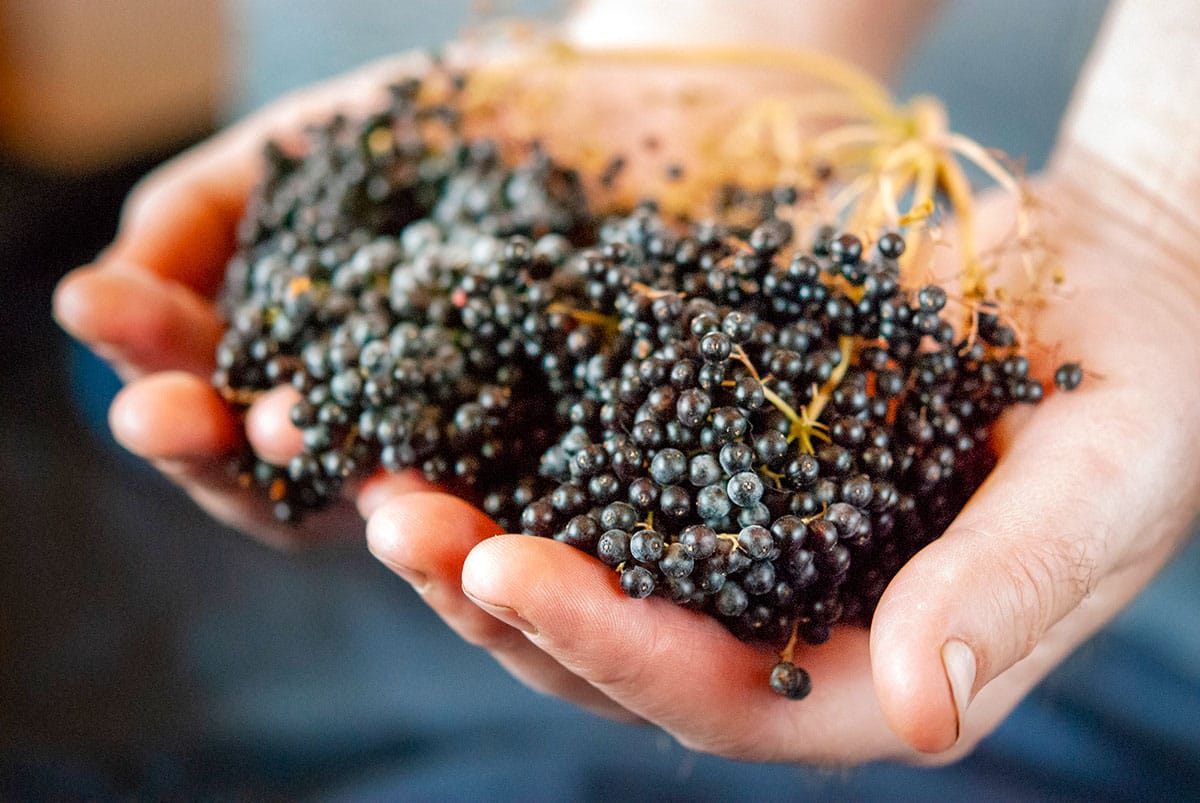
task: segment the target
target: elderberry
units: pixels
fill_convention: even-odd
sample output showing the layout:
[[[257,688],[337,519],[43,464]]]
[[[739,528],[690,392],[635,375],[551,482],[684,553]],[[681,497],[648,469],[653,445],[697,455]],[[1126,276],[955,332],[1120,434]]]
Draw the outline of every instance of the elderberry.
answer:
[[[1039,402],[1044,390],[996,303],[978,303],[972,337],[957,340],[943,287],[903,288],[896,260],[906,251],[903,231],[879,232],[869,255],[861,238],[826,226],[813,237],[775,216],[777,206],[799,202],[794,187],[762,193],[731,186],[720,198],[721,223],[668,220],[652,201],[602,217],[589,207],[582,177],[534,145],[512,161],[500,143],[467,135],[457,97],[429,105],[417,80],[394,87],[391,106],[359,120],[341,116],[313,127],[302,151],[268,146],[263,180],[249,201],[219,300],[228,328],[217,349],[214,382],[228,399],[245,400],[284,383],[302,394],[288,415],[301,434],[302,451],[282,469],[247,457],[238,476],[283,520],[295,521],[337,499],[346,485],[377,470],[415,470],[482,508],[501,528],[564,541],[620,572],[620,588],[630,597],[662,596],[719,619],[740,637],[782,646],[791,638],[821,644],[838,623],[866,625],[886,585],[906,560],[943,532],[987,474],[989,429],[1009,405]],[[807,696],[812,680],[789,660],[772,670],[769,685],[789,699]],[[1064,363],[1052,377],[1059,390],[1072,390],[1084,380],[1078,363]],[[621,168],[614,159],[607,180],[616,181]]]

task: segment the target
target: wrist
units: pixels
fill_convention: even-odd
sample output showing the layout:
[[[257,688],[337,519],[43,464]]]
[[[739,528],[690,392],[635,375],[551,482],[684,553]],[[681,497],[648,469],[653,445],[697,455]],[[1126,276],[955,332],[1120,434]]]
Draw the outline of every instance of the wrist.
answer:
[[[1045,175],[1060,197],[1061,208],[1050,211],[1052,216],[1066,215],[1075,234],[1085,236],[1096,245],[1140,262],[1155,261],[1173,266],[1192,283],[1200,284],[1200,225],[1175,205],[1180,199],[1168,182],[1159,182],[1148,174],[1138,172],[1130,161],[1116,159],[1079,141],[1060,142]]]
[[[848,0],[832,3],[804,0],[785,4],[756,0],[584,0],[563,23],[564,37],[573,44],[586,48],[657,46],[662,47],[740,46],[819,50],[843,58],[885,80],[890,77],[926,24],[938,0],[902,0],[881,4],[868,0]]]
[[[1191,0],[1157,0],[1153,3],[1123,2],[1115,3],[1083,74],[1060,131],[1050,171],[1085,192],[1076,193],[1085,203],[1108,207],[1108,218],[1141,237],[1173,250],[1194,265],[1200,250],[1200,229],[1193,212],[1200,190],[1200,120],[1195,111],[1200,102],[1200,73],[1189,68],[1200,41],[1200,19]]]

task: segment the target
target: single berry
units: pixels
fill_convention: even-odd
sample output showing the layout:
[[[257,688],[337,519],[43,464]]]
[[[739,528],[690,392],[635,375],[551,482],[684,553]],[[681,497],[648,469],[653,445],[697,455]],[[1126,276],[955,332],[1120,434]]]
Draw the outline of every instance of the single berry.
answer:
[[[1079,386],[1083,379],[1083,370],[1079,363],[1070,362],[1060,365],[1056,370],[1054,376],[1054,383],[1057,388],[1064,391],[1069,391],[1073,390]]]
[[[805,670],[796,666],[791,661],[781,661],[771,670],[769,682],[772,690],[789,699],[799,700],[808,696],[812,688],[811,678]]]
[[[620,581],[621,590],[628,596],[637,599],[648,597],[653,593],[656,583],[654,576],[649,570],[641,566],[633,566],[625,569],[621,574]]]
[[[903,254],[906,248],[906,244],[904,238],[896,232],[886,232],[881,236],[877,242],[877,247],[881,255],[888,259],[897,259]]]

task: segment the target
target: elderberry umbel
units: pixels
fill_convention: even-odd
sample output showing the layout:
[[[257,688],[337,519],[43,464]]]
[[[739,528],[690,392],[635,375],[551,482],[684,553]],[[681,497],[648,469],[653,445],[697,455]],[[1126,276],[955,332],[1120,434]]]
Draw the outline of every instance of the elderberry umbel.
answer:
[[[303,434],[303,451],[283,467],[247,459],[241,479],[262,487],[280,519],[294,520],[337,497],[348,478],[412,468],[483,508],[504,529],[561,540],[614,567],[622,590],[631,597],[658,595],[718,618],[739,637],[789,645],[769,684],[787,698],[802,698],[812,687],[807,673],[791,661],[795,640],[820,645],[838,622],[866,625],[884,588],[905,561],[942,533],[989,470],[988,429],[1008,406],[1039,401],[1044,393],[998,307],[979,304],[969,333],[955,330],[948,293],[936,285],[908,287],[897,263],[906,250],[903,230],[874,231],[872,240],[831,228],[799,233],[776,213],[776,203],[795,203],[796,191],[729,191],[715,222],[667,220],[651,201],[606,217],[591,212],[580,177],[534,146],[510,163],[495,142],[465,137],[455,100],[423,104],[418,81],[395,86],[390,108],[364,119],[337,118],[313,129],[302,153],[267,147],[264,178],[250,201],[221,301],[228,327],[218,351],[215,384],[231,402],[246,404],[273,386],[290,382],[302,395],[290,418]],[[1083,371],[1068,363],[1054,377],[1062,390],[1078,386]]]

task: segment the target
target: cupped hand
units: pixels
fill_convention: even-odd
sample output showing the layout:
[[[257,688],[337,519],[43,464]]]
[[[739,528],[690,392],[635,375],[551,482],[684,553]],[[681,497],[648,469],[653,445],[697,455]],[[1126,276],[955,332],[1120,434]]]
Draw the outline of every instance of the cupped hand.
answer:
[[[847,765],[883,758],[936,763],[960,757],[988,734],[1049,671],[1128,603],[1147,584],[1185,538],[1200,506],[1199,422],[1192,412],[1200,391],[1200,346],[1187,336],[1200,314],[1200,237],[1169,222],[1149,227],[1126,224],[1128,210],[1155,206],[1108,168],[1081,158],[1062,159],[1038,189],[1068,282],[1061,298],[1046,306],[1037,319],[1034,370],[1045,378],[1059,361],[1080,360],[1088,373],[1081,387],[1005,416],[995,436],[999,464],[943,537],[920,552],[893,580],[879,604],[871,629],[837,628],[830,643],[798,650],[796,662],[810,670],[814,691],[803,701],[788,701],[770,690],[765,680],[778,655],[736,639],[713,620],[660,599],[625,598],[611,569],[573,548],[549,539],[499,534],[496,525],[461,501],[433,492],[380,505],[367,524],[371,550],[412,584],[458,634],[487,650],[528,685],[606,715],[654,722],[689,747],[741,759]],[[1012,213],[1007,199],[993,198],[978,210],[982,232],[1002,233]]]
[[[73,271],[57,286],[53,312],[61,326],[111,364],[126,383],[112,404],[108,418],[117,441],[177,481],[206,511],[225,523],[280,546],[361,534],[362,521],[348,501],[307,519],[303,528],[277,523],[258,490],[241,487],[231,464],[247,438],[261,457],[278,463],[295,450],[295,431],[283,425],[291,399],[286,389],[268,394],[243,417],[221,398],[210,382],[223,325],[213,302],[235,245],[235,231],[248,196],[258,176],[263,144],[270,138],[287,143],[298,140],[306,123],[326,118],[336,111],[370,110],[386,102],[388,83],[428,70],[428,57],[414,54],[377,63],[352,74],[289,96],[171,161],[143,179],[125,204],[115,241],[89,265]],[[409,476],[378,478],[391,493],[427,485]]]
[[[1123,204],[1154,204],[1099,165],[1068,165],[1042,182],[1072,294],[1044,312],[1036,335],[1063,357],[1081,361],[1091,374],[1082,387],[1007,418],[996,437],[1001,462],[949,531],[901,570],[882,599],[870,632],[842,627],[828,643],[797,656],[813,677],[814,691],[804,702],[784,701],[765,685],[774,652],[739,642],[716,622],[660,599],[634,600],[622,596],[614,573],[583,553],[551,540],[504,535],[481,513],[407,475],[366,484],[356,498],[375,554],[413,584],[458,633],[489,650],[525,683],[608,716],[654,722],[691,747],[738,758],[845,765],[883,757],[943,761],[969,750],[1055,665],[1129,601],[1167,560],[1196,514],[1200,469],[1193,447],[1200,424],[1189,414],[1200,389],[1200,349],[1186,336],[1200,311],[1199,242],[1193,231],[1133,229],[1123,223]],[[280,544],[361,531],[350,499],[298,528],[276,524],[258,494],[242,489],[227,471],[228,458],[247,438],[262,458],[280,463],[296,451],[295,432],[281,421],[292,398],[286,389],[269,393],[242,419],[212,390],[208,379],[222,326],[212,303],[265,139],[289,137],[332,110],[376,107],[388,82],[425,66],[418,56],[384,64],[284,101],[183,156],[146,179],[128,202],[116,242],[92,264],[66,277],[55,296],[55,314],[65,328],[113,364],[127,382],[109,414],[117,439],[176,479],[204,508],[221,520]],[[634,143],[652,116],[614,116]],[[999,200],[979,214],[999,227],[1008,217]],[[609,71],[597,83],[620,89]]]
[[[426,54],[410,54],[378,63],[351,74],[288,96],[154,171],[139,184],[125,204],[115,241],[91,264],[69,274],[56,289],[53,313],[63,328],[111,364],[126,383],[111,406],[109,420],[116,440],[178,482],[206,511],[227,524],[281,546],[362,534],[362,521],[355,511],[355,497],[368,490],[362,511],[372,510],[369,498],[430,486],[412,475],[376,474],[365,483],[351,483],[339,502],[296,526],[276,521],[259,488],[241,486],[232,463],[246,440],[264,461],[281,466],[300,449],[299,434],[287,421],[286,410],[297,397],[284,387],[267,394],[243,415],[225,403],[209,382],[224,326],[213,303],[235,245],[237,225],[259,173],[264,145],[269,139],[300,150],[305,126],[341,112],[351,115],[385,107],[389,85],[403,78],[429,73],[431,62]],[[700,66],[580,63],[568,68],[551,58],[522,56],[518,45],[501,40],[457,43],[448,49],[456,64],[489,64],[496,97],[468,121],[476,133],[505,132],[517,142],[539,137],[556,152],[627,155],[629,164],[607,191],[628,201],[644,186],[667,183],[670,166],[698,147],[697,133],[755,93],[794,85],[795,77],[785,72],[749,68],[744,74]],[[513,90],[523,86],[527,102],[514,102]],[[553,116],[548,118],[545,99],[553,98]],[[685,132],[668,139],[663,132]]]

